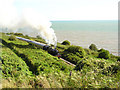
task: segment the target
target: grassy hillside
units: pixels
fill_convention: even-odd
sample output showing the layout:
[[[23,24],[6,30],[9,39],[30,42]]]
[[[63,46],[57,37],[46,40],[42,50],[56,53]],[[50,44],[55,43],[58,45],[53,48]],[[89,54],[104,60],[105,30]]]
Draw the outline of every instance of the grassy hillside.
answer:
[[[111,54],[108,59],[102,58],[100,58],[105,56],[102,53],[107,52],[103,50],[97,50],[85,49],[81,47],[77,46],[65,45],[58,43],[57,48],[60,52],[63,58],[77,65],[75,66],[69,65],[60,59],[56,57],[51,55],[46,51],[45,52],[42,48],[30,43],[16,39],[10,39],[10,36],[7,36],[4,32],[3,34],[2,32],[0,37],[1,41],[0,45],[2,46],[1,50],[2,56],[1,54],[2,64],[2,84],[3,88],[119,88],[120,86],[120,66],[119,57]],[[10,33],[8,34],[13,34],[16,36],[20,36],[26,38],[40,42],[45,43],[45,42],[42,38],[38,37],[34,38],[33,37],[25,36],[19,33],[14,34],[14,33]],[[99,57],[100,54],[104,56]]]

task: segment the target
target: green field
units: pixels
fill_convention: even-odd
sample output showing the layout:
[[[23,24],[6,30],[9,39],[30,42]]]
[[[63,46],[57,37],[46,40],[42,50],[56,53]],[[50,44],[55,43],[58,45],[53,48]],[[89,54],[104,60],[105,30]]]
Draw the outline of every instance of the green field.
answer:
[[[60,43],[57,44],[57,48],[64,59],[76,65],[77,66],[73,66],[68,64],[57,57],[51,55],[46,51],[45,51],[40,47],[30,43],[16,39],[10,40],[11,35],[7,37],[6,33],[0,33],[0,37],[1,41],[0,46],[1,44],[1,55],[2,71],[1,70],[2,76],[2,87],[5,88],[120,88],[120,58],[119,56],[115,56],[109,53],[110,52],[103,49],[99,50],[95,48],[85,49],[79,46],[65,45],[64,45]],[[25,36],[21,34],[17,33],[16,34],[12,33],[7,33],[7,34],[11,34],[15,36],[23,37],[32,40],[44,43],[46,42],[40,37],[36,37],[36,38],[25,35]],[[70,74],[71,71],[71,76]]]

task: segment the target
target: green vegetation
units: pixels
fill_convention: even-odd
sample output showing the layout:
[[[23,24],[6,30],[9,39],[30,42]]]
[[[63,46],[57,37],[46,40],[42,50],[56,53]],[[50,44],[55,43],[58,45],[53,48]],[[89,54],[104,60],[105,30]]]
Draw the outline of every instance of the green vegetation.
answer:
[[[11,35],[9,38],[10,41],[13,41],[17,39],[14,35]]]
[[[119,61],[120,63],[120,57],[118,57],[117,61]]]
[[[85,49],[79,46],[63,45],[60,43],[58,43],[56,48],[59,50],[62,57],[63,58],[77,65],[75,67],[66,63],[60,59],[56,57],[51,55],[46,51],[43,50],[42,47],[17,39],[15,40],[10,40],[8,39],[12,36],[8,36],[4,33],[1,33],[0,39],[2,48],[0,48],[2,50],[1,54],[2,64],[2,84],[3,88],[120,88],[120,58],[119,56],[115,56],[109,53],[109,51],[103,49],[97,50]],[[31,40],[39,41],[40,42],[45,43],[44,39],[40,37],[34,38],[36,37],[25,36],[22,34],[7,33],[10,35],[20,36],[21,37],[28,38]]]
[[[95,44],[91,44],[89,47],[89,49],[96,51],[98,50]]]
[[[98,57],[100,58],[109,59],[110,58],[110,54],[108,50],[101,49],[100,48]]]
[[[21,33],[14,33],[14,35],[19,36],[23,36],[23,34]]]
[[[64,45],[70,45],[70,42],[67,40],[66,40],[61,43]]]
[[[62,55],[63,58],[75,64],[77,64],[78,61],[82,59],[80,58],[83,58],[85,55],[86,54],[83,48],[79,46],[71,46],[67,49],[65,49]]]

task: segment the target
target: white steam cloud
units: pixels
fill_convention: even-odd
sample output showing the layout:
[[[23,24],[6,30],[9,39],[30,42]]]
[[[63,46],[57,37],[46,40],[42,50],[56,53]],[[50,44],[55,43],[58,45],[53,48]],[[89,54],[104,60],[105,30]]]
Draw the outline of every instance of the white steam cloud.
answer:
[[[52,24],[51,23],[47,18],[39,13],[32,9],[24,9],[21,15],[18,15],[17,11],[15,7],[13,5],[14,0],[0,0],[0,13],[1,11],[0,16],[0,28],[5,29],[3,28],[7,28],[8,30],[8,32],[19,32],[24,33],[29,35],[33,35],[35,36],[40,35],[48,44],[52,44],[56,46],[57,40],[56,36],[53,29],[51,27]]]

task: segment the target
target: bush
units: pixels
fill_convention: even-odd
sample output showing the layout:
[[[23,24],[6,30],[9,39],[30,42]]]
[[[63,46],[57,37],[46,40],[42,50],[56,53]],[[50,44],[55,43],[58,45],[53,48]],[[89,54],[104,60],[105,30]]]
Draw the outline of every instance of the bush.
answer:
[[[71,62],[71,63],[78,64],[76,63],[82,59],[80,58],[83,58],[86,54],[83,48],[79,46],[71,46],[63,52],[62,57],[63,58]]]
[[[70,45],[70,42],[67,40],[66,40],[61,43],[64,45]]]
[[[76,63],[82,59],[78,56],[72,53],[68,53],[70,54],[65,54],[64,53],[63,58],[70,62],[74,64],[78,64]]]
[[[82,56],[82,57],[86,54],[83,48],[79,46],[70,46],[69,48],[64,51],[66,51],[70,53],[72,53],[78,55],[78,54]]]
[[[23,36],[23,34],[21,33],[14,33],[14,35]]]
[[[8,40],[12,41],[16,40],[16,37],[13,35],[11,35]]]
[[[14,32],[8,32],[10,33],[5,33],[8,35],[14,35]]]
[[[76,70],[82,71],[80,70],[86,65],[87,66],[91,66],[87,64],[85,59],[84,59],[80,61],[79,61],[76,66],[75,69]]]
[[[98,52],[104,51],[106,49],[101,48],[103,49],[98,50]]]
[[[118,73],[116,72],[120,71],[120,66],[118,65],[113,65],[113,69],[112,72],[114,73]]]
[[[109,59],[110,58],[110,54],[108,50],[101,49],[103,50],[100,50],[98,57],[99,58]]]
[[[95,44],[91,44],[89,47],[89,49],[96,51],[98,50]]]
[[[120,61],[120,57],[118,56],[116,56],[112,54],[110,54],[110,59],[114,61]]]
[[[111,65],[108,67],[104,68],[102,73],[106,75],[110,72],[113,74],[115,74],[119,72],[120,72],[120,65],[118,64],[114,64],[116,65]]]

